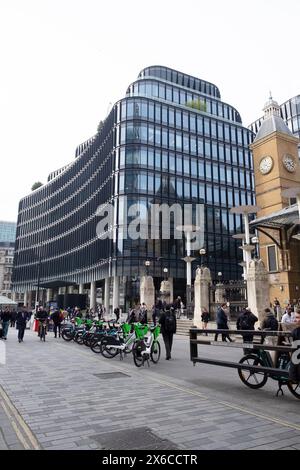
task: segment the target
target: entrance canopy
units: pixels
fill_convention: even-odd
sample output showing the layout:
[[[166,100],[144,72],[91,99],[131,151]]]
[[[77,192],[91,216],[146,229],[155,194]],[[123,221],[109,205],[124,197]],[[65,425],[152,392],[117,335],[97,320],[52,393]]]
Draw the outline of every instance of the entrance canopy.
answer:
[[[14,301],[5,296],[0,295],[0,306],[7,306],[16,307],[18,305],[17,302]]]
[[[42,288],[52,289],[57,288],[70,286],[74,286],[78,285],[74,282],[70,282],[61,280],[55,280],[53,281],[52,281],[41,283],[38,285]],[[37,287],[37,284],[34,285]]]
[[[279,229],[285,226],[292,226],[295,224],[295,220],[299,217],[298,208],[297,204],[295,204],[285,208],[268,215],[258,218],[250,222],[250,226],[254,228],[264,227],[267,228]]]

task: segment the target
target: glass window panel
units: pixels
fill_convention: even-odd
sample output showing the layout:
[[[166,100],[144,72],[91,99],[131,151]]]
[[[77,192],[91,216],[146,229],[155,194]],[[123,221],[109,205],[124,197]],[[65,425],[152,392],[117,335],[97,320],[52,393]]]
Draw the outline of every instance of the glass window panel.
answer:
[[[185,153],[189,153],[189,135],[184,133],[183,136],[183,150]]]
[[[133,118],[133,114],[134,104],[132,100],[131,100],[127,102],[127,117],[128,119]]]
[[[168,108],[164,106],[162,108],[162,123],[166,125],[168,125]]]
[[[218,157],[217,149],[217,145],[216,143],[212,143],[212,158],[217,159]]]
[[[148,143],[150,144],[154,144],[154,126],[152,125],[148,125]]]
[[[171,172],[175,172],[175,155],[172,153],[170,153],[169,156],[169,171]]]
[[[227,206],[226,193],[226,189],[223,187],[222,186],[220,191],[221,195],[221,205],[223,206]]]
[[[126,128],[124,123],[121,127],[121,144],[125,144],[126,142]]]
[[[181,178],[177,178],[176,183],[176,189],[177,195],[180,199],[183,195],[182,186],[182,180]]]
[[[198,186],[196,182],[192,182],[192,198],[194,199],[198,199]]]
[[[215,121],[211,121],[211,136],[214,138],[218,137],[217,136],[217,130],[216,123]]]
[[[224,136],[223,129],[223,125],[222,123],[218,123],[218,138],[221,140],[223,140]]]
[[[126,101],[124,101],[122,102],[121,113],[121,119],[124,120],[126,119]]]
[[[208,232],[210,232],[214,233],[214,217],[213,208],[207,208],[207,228]],[[211,250],[209,251],[215,251],[213,250],[215,249]]]
[[[212,204],[213,200],[212,195],[212,187],[210,185],[206,185],[206,200],[208,204]]]
[[[208,119],[204,119],[204,134],[208,136],[210,136],[210,127],[209,123],[210,124]]]
[[[215,232],[220,233],[221,231],[221,210],[219,209],[214,209],[214,216],[215,228]],[[218,237],[216,237],[216,245],[217,245],[217,241],[218,239],[220,244],[221,243],[221,239]],[[216,247],[217,250],[217,246]]]
[[[159,170],[161,169],[161,155],[160,151],[155,151],[155,168]]]
[[[185,105],[186,103],[186,92],[184,90],[180,90],[180,104]]]
[[[210,158],[211,156],[211,146],[209,141],[205,141],[205,156]]]
[[[161,189],[161,176],[156,174],[155,177],[155,193],[160,193]]]
[[[190,169],[189,158],[187,158],[185,157],[183,161],[184,163],[184,174],[189,175],[190,173]]]
[[[149,115],[148,116],[149,120],[154,120],[154,104],[151,102],[150,101],[148,107],[148,111]]]
[[[212,113],[213,115],[217,115],[217,106],[215,101],[212,101]]]
[[[188,180],[184,180],[184,198],[186,199],[190,199],[191,195],[190,197],[190,181]]]
[[[174,131],[169,130],[169,148],[171,149],[175,149],[175,135]]]
[[[197,154],[197,151],[196,138],[192,136],[190,136],[190,152],[195,155]]]
[[[166,90],[166,100],[171,101],[172,101],[172,89],[171,87],[167,85]]]
[[[205,179],[204,178],[204,162],[200,160],[198,162],[198,170],[199,178]]]
[[[183,129],[188,130],[189,130],[189,123],[188,114],[184,112],[182,114],[182,121]]]
[[[232,189],[227,189],[228,207],[229,206],[230,208],[233,207],[233,193]]]
[[[197,131],[199,134],[203,134],[203,118],[201,116],[197,116]]]
[[[154,175],[152,173],[148,173],[148,192],[149,192],[153,193],[154,191]]]
[[[240,179],[240,186],[244,188],[245,186],[245,174],[243,170],[241,170],[239,171]]]
[[[148,138],[147,125],[143,124],[140,127],[140,137],[141,141],[145,142],[146,143],[148,142]]]
[[[197,161],[193,159],[191,159],[191,176],[195,178],[197,178]]]
[[[213,180],[217,182],[219,181],[218,169],[218,165],[214,164],[213,167]]]
[[[124,167],[125,165],[125,148],[121,148],[120,151],[120,168]]]
[[[231,152],[230,147],[226,145],[225,148],[226,161],[231,163]]]
[[[120,173],[119,180],[119,191],[122,192],[124,191],[124,173]]]
[[[223,161],[225,160],[225,156],[224,147],[222,144],[218,144],[219,160]]]
[[[219,192],[219,188],[215,186],[214,187],[214,204],[219,205],[220,203]]]
[[[180,151],[182,151],[182,134],[180,132],[176,132],[176,149]]]
[[[181,155],[177,155],[176,158],[176,168],[178,173],[182,174],[182,157]]]
[[[241,191],[241,205],[246,205],[247,203],[246,199],[246,195],[245,191]]]
[[[173,108],[169,108],[169,126],[174,126],[174,110]]]
[[[142,166],[147,166],[147,150],[145,149],[141,149],[140,153],[141,157],[140,161]]]
[[[236,128],[232,126],[231,127],[231,141],[234,143],[236,143]]]
[[[168,153],[164,152],[162,152],[162,170],[168,171]]]
[[[206,179],[211,180],[212,178],[212,174],[211,163],[206,161],[205,163],[206,175]]]
[[[221,164],[219,168],[220,172],[220,180],[222,183],[226,183],[226,180],[225,167],[222,165]]]
[[[239,127],[237,130],[237,140],[238,144],[243,145],[242,135],[242,131]]]
[[[142,100],[141,107],[141,116],[146,119],[148,119],[147,104],[147,102],[143,101]]]
[[[196,119],[195,115],[190,114],[190,131],[192,132],[196,132]]]
[[[159,126],[155,126],[155,145],[161,145],[161,128]]]
[[[181,112],[181,111],[176,110],[176,127],[180,128],[182,127]]]
[[[173,88],[173,100],[175,103],[179,103],[179,93],[177,89]]]
[[[232,162],[235,164],[237,164],[237,151],[236,147],[232,147]]]
[[[274,272],[278,270],[277,267],[276,249],[275,245],[273,245],[267,247],[268,255],[268,269],[270,272]]]
[[[229,225],[229,229],[230,233],[235,233],[234,214],[230,214],[229,212],[228,217]]]
[[[166,129],[163,129],[162,132],[162,146],[166,148],[168,147],[168,133]]]
[[[230,141],[230,138],[229,125],[225,124],[224,127],[224,137],[226,141]]]
[[[222,216],[221,214],[222,220],[222,232],[224,233],[228,232],[228,224],[227,211],[223,210],[221,212]]]
[[[234,204],[235,206],[239,206],[240,204],[240,197],[239,192],[238,190],[234,190]]]
[[[158,83],[153,82],[152,85],[152,96],[157,97],[158,97]]]
[[[204,203],[205,201],[205,188],[203,184],[199,184],[198,186],[199,190],[199,195],[200,203]]]
[[[163,84],[159,84],[159,98],[165,99],[165,85]]]
[[[154,166],[154,153],[152,149],[148,149],[148,166],[149,168],[153,168]]]
[[[204,146],[203,139],[199,138],[197,140],[198,151],[198,155],[200,156],[204,156]]]
[[[233,171],[233,183],[235,186],[239,186],[239,183],[238,170],[234,168]]]
[[[161,105],[159,104],[155,104],[155,121],[159,123],[160,123],[161,119]]]

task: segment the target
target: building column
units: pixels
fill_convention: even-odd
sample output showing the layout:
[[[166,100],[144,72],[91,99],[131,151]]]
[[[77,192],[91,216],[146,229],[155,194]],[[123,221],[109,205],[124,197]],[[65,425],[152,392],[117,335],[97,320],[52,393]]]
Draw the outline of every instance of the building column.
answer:
[[[49,302],[53,300],[53,290],[51,289],[47,289],[46,294],[46,302]]]
[[[84,284],[79,284],[79,294],[83,294],[84,292]]]
[[[25,291],[24,296],[24,303],[25,307],[27,307],[29,302],[29,297],[28,299],[29,295],[29,291]]]
[[[119,307],[119,278],[118,276],[114,276],[113,279],[113,312],[115,308]]]
[[[109,313],[110,295],[110,278],[108,277],[109,278],[105,278],[105,284],[104,301],[104,306],[106,310],[106,313]]]
[[[250,261],[247,278],[248,305],[250,308],[252,313],[257,316],[260,323],[261,323],[264,317],[264,309],[269,307],[269,280],[268,273],[262,260],[261,259]]]
[[[211,274],[209,268],[205,267],[199,267],[196,271],[196,276],[194,284],[194,324],[197,328],[201,328],[202,323],[201,319],[202,309],[204,308],[209,312],[209,287],[211,283]]]
[[[145,303],[145,304],[147,308],[147,314],[148,320],[151,319],[152,315],[152,308],[154,304],[155,306],[155,289],[153,280],[152,276],[145,275],[147,276],[142,276],[140,286],[140,304]]]
[[[90,309],[91,309],[95,310],[96,306],[96,282],[94,281],[93,280],[90,284]]]
[[[73,294],[74,288],[73,286],[68,286],[67,291],[69,294]]]

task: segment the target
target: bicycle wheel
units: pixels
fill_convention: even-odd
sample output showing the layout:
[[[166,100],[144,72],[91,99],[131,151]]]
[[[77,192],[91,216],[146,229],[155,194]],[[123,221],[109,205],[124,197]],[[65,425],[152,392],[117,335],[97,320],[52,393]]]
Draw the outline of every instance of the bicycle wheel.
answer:
[[[160,344],[158,341],[154,341],[151,348],[150,357],[152,362],[156,364],[157,364],[160,358],[161,350]]]
[[[77,344],[82,345],[84,341],[84,335],[82,334],[78,335],[76,335],[75,338],[74,338],[77,343]]]
[[[105,341],[101,341],[100,346],[100,351],[103,356],[104,357],[109,359],[114,357],[118,354],[119,350],[109,345],[109,342]]]
[[[143,352],[146,348],[146,346],[143,340],[139,340],[135,342],[132,349],[133,355],[134,364],[138,367],[141,367],[144,363],[144,359],[142,355],[142,350]]]
[[[66,342],[72,341],[72,340],[74,336],[73,332],[68,331],[64,331],[64,329],[61,334],[62,338],[66,341],[68,341]]]
[[[266,384],[268,377],[266,373],[247,370],[239,369],[238,372],[240,378],[244,384],[253,389],[257,389],[262,387]],[[264,366],[264,365],[260,358],[254,354],[248,354],[241,359],[238,363],[245,363],[251,366]]]
[[[294,383],[290,381],[286,383],[289,390],[296,398],[300,399],[300,383]]]
[[[90,346],[92,351],[97,354],[101,353],[101,342],[99,340],[95,340],[97,341],[92,342],[91,346]]]

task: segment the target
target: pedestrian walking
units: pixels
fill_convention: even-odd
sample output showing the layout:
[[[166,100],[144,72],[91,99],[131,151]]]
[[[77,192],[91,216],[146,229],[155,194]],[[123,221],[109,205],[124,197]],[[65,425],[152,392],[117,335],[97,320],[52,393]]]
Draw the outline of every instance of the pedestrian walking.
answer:
[[[139,322],[142,324],[147,324],[147,308],[145,303],[142,303],[140,307],[139,316]]]
[[[11,312],[10,325],[10,327],[15,327],[16,319],[16,317],[17,313],[15,309],[14,308]]]
[[[1,316],[3,333],[2,334],[2,339],[7,340],[7,336],[10,323],[11,319],[11,313],[7,306],[3,312],[2,312]]]
[[[228,304],[224,303],[219,307],[218,306],[216,317],[217,329],[229,330],[228,323],[227,309],[227,305]],[[222,333],[222,341],[226,341],[227,339],[230,343],[231,342],[233,341],[227,333]],[[215,339],[213,340],[217,341],[218,339],[219,333],[215,333]]]
[[[279,324],[273,312],[268,308],[264,309],[265,317],[262,322],[261,328],[264,330],[278,331],[278,328]]]
[[[165,346],[166,354],[166,360],[171,360],[171,353],[173,341],[173,336],[176,332],[177,324],[176,320],[175,309],[167,305],[165,309],[159,318],[159,322],[161,326],[161,330]]]
[[[28,318],[28,314],[25,308],[25,304],[22,309],[17,312],[16,319],[16,325],[18,332],[18,339],[19,343],[23,342],[24,335],[26,327],[26,323]]]
[[[119,322],[120,314],[120,308],[118,307],[117,306],[114,310],[115,318],[116,316],[116,320],[117,324]]]
[[[201,318],[202,324],[202,329],[207,329],[207,326],[210,319],[210,315],[207,309],[206,308],[202,308]],[[207,336],[208,334],[206,331],[205,335]]]
[[[153,304],[152,311],[152,320],[155,327],[156,325],[157,319],[159,318],[160,312],[159,305],[157,302],[154,306]]]

